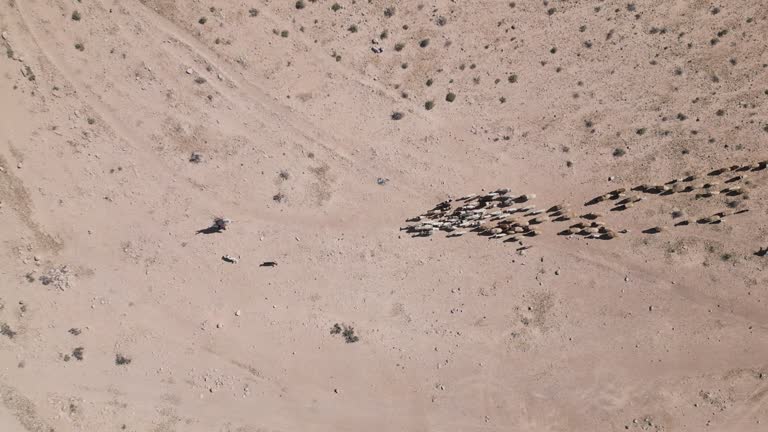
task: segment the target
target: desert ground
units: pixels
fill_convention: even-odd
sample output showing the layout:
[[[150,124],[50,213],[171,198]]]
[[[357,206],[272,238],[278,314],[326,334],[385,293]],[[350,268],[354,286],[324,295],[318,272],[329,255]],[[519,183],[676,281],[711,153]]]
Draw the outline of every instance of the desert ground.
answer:
[[[442,431],[768,431],[768,202],[768,10],[761,1],[650,0],[646,1],[122,0],[0,0],[0,430],[6,432],[125,431],[145,432]]]

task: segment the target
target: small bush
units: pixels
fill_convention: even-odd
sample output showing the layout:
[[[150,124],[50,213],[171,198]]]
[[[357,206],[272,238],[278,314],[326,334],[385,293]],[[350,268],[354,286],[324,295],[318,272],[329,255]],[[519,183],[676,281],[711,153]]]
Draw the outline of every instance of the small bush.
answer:
[[[625,155],[626,153],[627,152],[623,149],[621,148],[617,148],[615,149],[614,149],[613,153],[612,153],[614,157],[621,157]]]
[[[358,32],[358,27],[354,24],[347,28],[347,30],[351,33],[355,33]]]
[[[338,3],[334,3],[331,7],[331,10],[334,12],[336,12],[342,8]]]
[[[428,86],[428,87],[432,85],[433,84],[433,80],[431,78],[426,81],[426,86]]]
[[[426,48],[429,44],[430,43],[430,39],[426,38],[427,39],[424,39],[419,42],[419,46],[422,48]]]
[[[79,361],[82,361],[84,358],[84,348],[82,347],[78,347],[73,350],[72,357],[73,357]]]
[[[74,45],[75,49],[76,49],[82,52],[83,50],[84,52],[85,47],[83,43],[77,43]]]
[[[9,325],[6,323],[4,323],[0,325],[0,334],[1,334],[11,339],[13,339],[17,334],[17,332],[11,329]]]
[[[198,23],[202,25],[206,24],[207,20],[207,18],[205,17],[201,17],[198,21]]]
[[[71,19],[74,21],[80,21],[81,19],[81,15],[79,11],[74,11],[71,16]]]
[[[394,47],[395,51],[400,52],[405,46],[405,44],[403,43],[396,43]]]
[[[640,128],[636,130],[636,134],[639,135],[644,135],[646,132],[646,128]]]
[[[252,17],[257,17],[259,14],[259,10],[255,8],[251,8],[250,10],[249,8],[249,16]]]
[[[344,326],[344,331],[343,329],[342,335],[344,338],[346,343],[354,343],[358,341],[359,341],[359,337],[355,334],[354,328],[351,326]]]
[[[434,102],[430,100],[430,101],[425,102],[424,106],[426,110],[431,110],[434,106]]]
[[[386,7],[384,11],[384,16],[388,18],[389,18],[395,15],[395,8],[393,7]]]
[[[455,93],[449,92],[446,96],[446,101],[448,102],[452,102],[456,99],[456,95]]]
[[[280,32],[280,36],[284,38],[287,38],[289,36],[289,32],[288,30],[284,30]]]
[[[203,77],[198,77],[194,79],[194,82],[198,84],[203,84],[207,82],[207,80]]]
[[[131,363],[132,359],[118,353],[115,358],[115,364],[119,366],[123,365],[127,365]]]
[[[306,5],[305,4],[303,0],[297,0],[295,4],[295,8],[299,10],[304,9]]]
[[[517,83],[518,81],[518,76],[515,74],[513,74],[508,77],[508,82],[511,83]]]
[[[401,120],[404,116],[405,115],[401,112],[396,112],[398,111],[391,113],[391,119],[397,121],[397,120]]]

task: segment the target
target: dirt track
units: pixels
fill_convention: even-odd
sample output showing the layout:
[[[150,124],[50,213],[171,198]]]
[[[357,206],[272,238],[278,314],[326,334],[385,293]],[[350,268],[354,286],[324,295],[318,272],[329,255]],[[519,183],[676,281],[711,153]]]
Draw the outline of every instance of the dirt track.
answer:
[[[2,0],[0,14],[0,346],[0,429],[12,431],[290,431],[294,430],[467,431],[763,431],[768,420],[768,257],[755,254],[767,246],[766,170],[754,169],[768,158],[767,14],[758,2],[515,2],[419,2],[313,1],[194,2],[186,0]],[[500,189],[534,195],[537,209],[567,202],[575,220],[540,224],[541,235],[504,242],[477,235],[413,237],[399,228],[445,199]],[[627,229],[609,241],[559,233],[590,211],[614,231]],[[584,204],[619,187],[645,200],[613,212],[609,203]],[[633,186],[689,184],[696,190],[644,194]],[[712,169],[749,164],[751,169],[721,174],[715,187],[705,188]],[[199,234],[216,216],[233,220],[224,231]],[[715,223],[696,222],[722,211],[740,212]],[[744,190],[697,196],[738,186]]]

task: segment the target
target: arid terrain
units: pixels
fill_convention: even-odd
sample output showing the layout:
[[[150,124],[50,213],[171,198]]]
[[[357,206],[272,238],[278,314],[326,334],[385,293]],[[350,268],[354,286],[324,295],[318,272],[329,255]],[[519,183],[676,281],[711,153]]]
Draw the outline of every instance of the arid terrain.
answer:
[[[646,1],[120,0],[0,0],[0,432],[130,431],[134,432],[445,431],[768,431],[768,9],[762,1],[650,0]]]

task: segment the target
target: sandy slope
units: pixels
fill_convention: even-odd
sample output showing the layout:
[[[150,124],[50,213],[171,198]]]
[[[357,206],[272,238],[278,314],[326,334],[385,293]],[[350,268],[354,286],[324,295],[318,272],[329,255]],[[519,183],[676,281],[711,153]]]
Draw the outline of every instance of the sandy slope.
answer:
[[[734,1],[721,4],[681,1],[612,2],[424,2],[338,1],[309,1],[299,10],[293,1],[89,0],[2,0],[0,77],[0,325],[0,422],[3,431],[108,431],[479,430],[571,431],[575,430],[760,431],[768,421],[768,288],[765,258],[754,255],[766,241],[766,169],[737,181],[749,194],[695,199],[696,193],[652,194],[629,211],[611,211],[606,203],[585,208],[583,202],[617,188],[665,182],[709,170],[768,159],[767,11],[756,2]],[[556,234],[569,224],[545,223],[541,235],[517,244],[479,236],[414,238],[398,228],[444,199],[501,187],[535,195],[537,208],[568,202],[577,214],[600,210],[607,225],[630,231],[609,242]],[[717,224],[674,225],[673,208],[695,219],[731,208],[750,210]],[[224,233],[195,234],[221,215],[235,221]],[[351,325],[361,340],[350,344],[330,331],[335,323]],[[656,225],[669,228],[658,235],[641,232]],[[203,163],[189,163],[192,151],[203,155]],[[237,265],[222,261],[223,254],[239,257]],[[117,366],[117,354],[132,360]],[[82,361],[72,356],[82,346]]]

